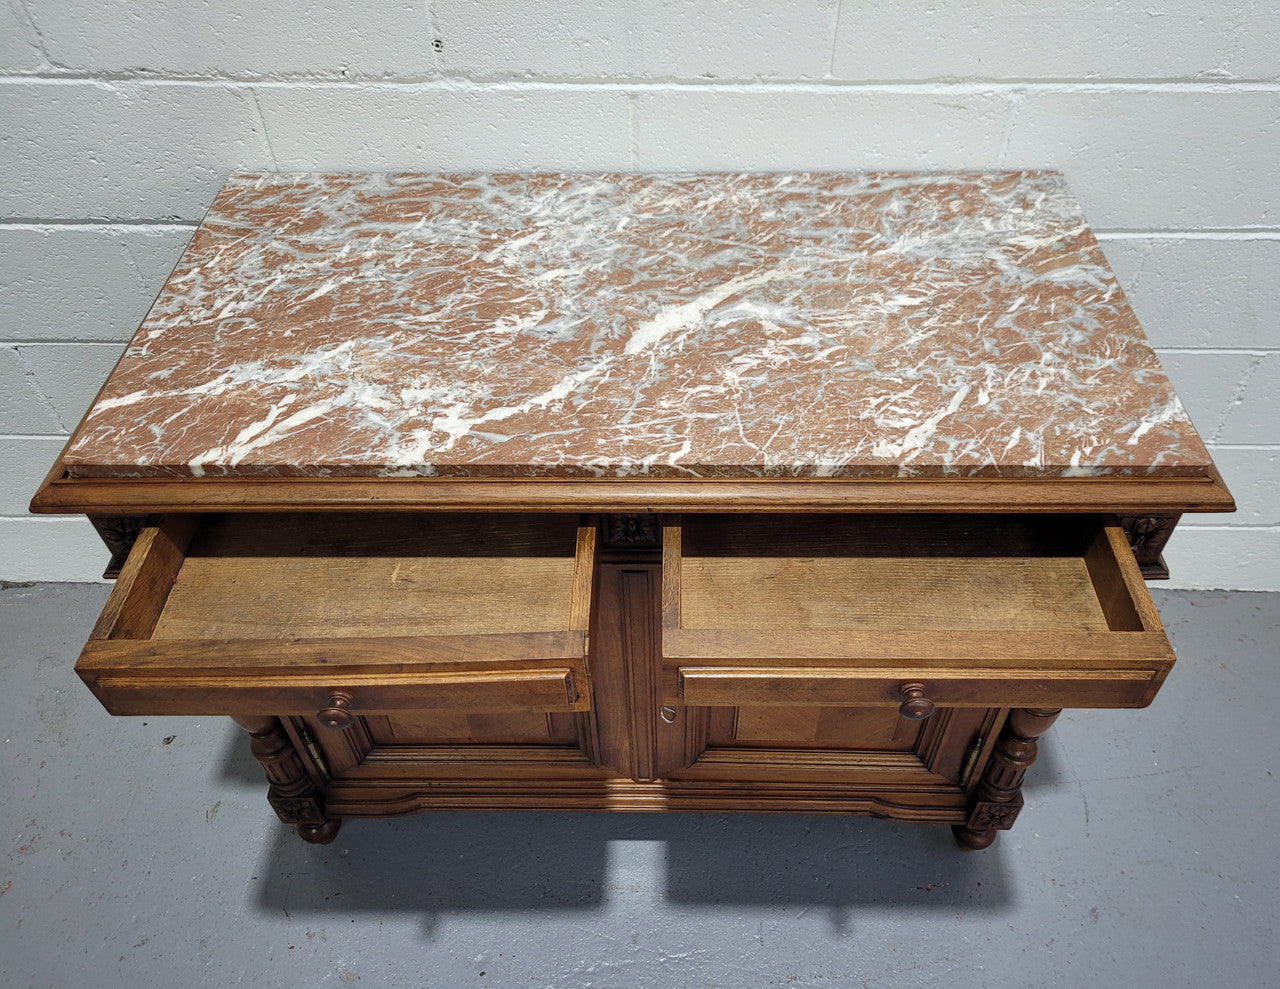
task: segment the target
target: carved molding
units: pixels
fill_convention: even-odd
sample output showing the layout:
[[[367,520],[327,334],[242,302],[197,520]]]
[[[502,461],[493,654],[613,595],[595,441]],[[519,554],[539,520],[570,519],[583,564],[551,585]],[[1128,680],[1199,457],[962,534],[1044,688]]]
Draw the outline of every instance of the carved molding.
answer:
[[[1120,521],[1145,579],[1168,579],[1169,572],[1161,554],[1179,519],[1179,515],[1166,516],[1122,516]]]

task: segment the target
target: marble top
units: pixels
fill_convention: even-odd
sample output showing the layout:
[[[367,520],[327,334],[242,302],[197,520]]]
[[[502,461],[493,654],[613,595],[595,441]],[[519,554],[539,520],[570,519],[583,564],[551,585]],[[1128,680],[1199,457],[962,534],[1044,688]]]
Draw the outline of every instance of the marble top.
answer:
[[[236,175],[224,187],[63,457],[71,476],[1036,477],[1203,475],[1210,461],[1064,181],[1051,171],[953,174],[557,175]]]

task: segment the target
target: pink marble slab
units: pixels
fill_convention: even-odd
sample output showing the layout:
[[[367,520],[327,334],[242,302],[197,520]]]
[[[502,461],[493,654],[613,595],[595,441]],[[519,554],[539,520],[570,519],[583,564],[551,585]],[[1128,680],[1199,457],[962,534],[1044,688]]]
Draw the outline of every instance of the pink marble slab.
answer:
[[[769,477],[1203,475],[1210,461],[1061,176],[1047,172],[978,174],[602,175],[273,175],[233,177],[223,189],[68,449],[63,464],[73,476],[548,476]]]

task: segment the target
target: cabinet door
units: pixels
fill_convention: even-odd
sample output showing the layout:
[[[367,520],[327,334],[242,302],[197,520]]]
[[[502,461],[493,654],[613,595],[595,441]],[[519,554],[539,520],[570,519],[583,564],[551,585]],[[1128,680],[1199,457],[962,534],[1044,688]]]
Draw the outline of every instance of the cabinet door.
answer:
[[[683,747],[667,761],[667,778],[691,783],[732,782],[755,785],[762,801],[838,787],[867,797],[870,812],[892,812],[896,800],[919,808],[933,799],[941,816],[972,783],[972,767],[983,764],[1009,707],[1140,706],[1150,702],[1174,659],[1123,534],[1109,519],[1064,517],[710,515],[674,520],[664,528],[661,705]]]
[[[932,790],[945,806],[951,806],[958,795],[970,787],[972,770],[993,740],[1006,712],[997,709],[939,708],[926,720],[910,720],[887,708],[843,705],[802,706],[672,707],[667,710],[676,712],[673,724],[683,735],[682,765],[668,767],[667,778],[680,781],[733,782],[761,787],[772,785],[780,797],[786,785],[833,786],[849,790],[878,791],[887,802],[895,791],[915,804]]]

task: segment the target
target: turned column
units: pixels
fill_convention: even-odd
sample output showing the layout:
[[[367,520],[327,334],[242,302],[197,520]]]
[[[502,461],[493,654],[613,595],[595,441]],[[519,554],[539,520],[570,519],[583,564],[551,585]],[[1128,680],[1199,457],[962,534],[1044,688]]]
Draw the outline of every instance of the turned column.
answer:
[[[278,718],[271,716],[233,716],[233,720],[251,735],[250,750],[264,769],[269,783],[268,800],[282,822],[294,825],[299,836],[311,843],[328,844],[336,838],[342,820],[326,817],[321,796]]]
[[[1021,789],[1027,770],[1037,758],[1037,739],[1054,723],[1061,709],[1016,709],[1011,710],[978,785],[966,825],[952,826],[958,845],[967,850],[985,849],[995,841],[997,831],[1011,828],[1023,804]]]

